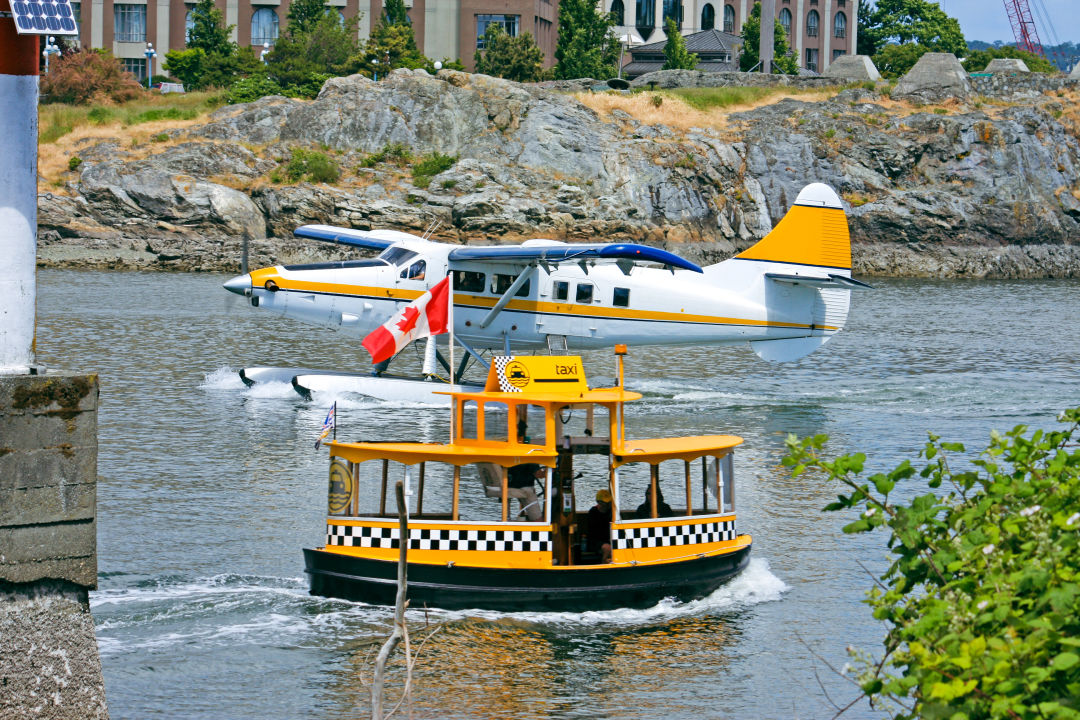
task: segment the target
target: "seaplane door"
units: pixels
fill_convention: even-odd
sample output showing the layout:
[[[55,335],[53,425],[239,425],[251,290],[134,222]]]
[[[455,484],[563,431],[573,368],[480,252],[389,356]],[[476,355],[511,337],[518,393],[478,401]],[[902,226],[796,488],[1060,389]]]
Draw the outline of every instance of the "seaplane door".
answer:
[[[583,311],[593,304],[596,294],[596,288],[589,279],[563,278],[556,276],[548,279],[541,301],[548,303],[552,311],[537,314],[537,332],[542,335],[573,337],[590,337],[593,333],[591,327],[592,319],[584,316]]]

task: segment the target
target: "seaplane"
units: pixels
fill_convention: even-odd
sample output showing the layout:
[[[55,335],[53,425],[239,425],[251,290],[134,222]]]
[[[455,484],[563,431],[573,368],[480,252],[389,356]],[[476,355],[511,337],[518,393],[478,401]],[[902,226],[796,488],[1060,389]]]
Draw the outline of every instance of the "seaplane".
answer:
[[[363,339],[449,276],[450,333],[438,339],[449,352],[449,361],[430,338],[421,376],[394,376],[382,366],[360,372],[331,372],[307,368],[247,367],[239,372],[246,384],[284,380],[308,398],[314,390],[356,393],[383,400],[447,403],[445,392],[478,390],[462,380],[472,360],[489,369],[484,350],[507,356],[541,352],[556,355],[620,344],[641,345],[747,344],[766,361],[793,361],[815,351],[844,327],[850,304],[850,290],[870,286],[852,278],[848,223],[839,197],[828,184],[807,184],[783,218],[755,245],[725,261],[703,267],[665,250],[632,243],[572,243],[536,238],[517,245],[462,246],[398,231],[379,229],[368,231],[321,225],[305,225],[294,230],[299,237],[379,252],[378,256],[323,263],[266,267],[230,279],[223,286],[257,308]],[[446,370],[447,381],[434,382],[436,362]],[[454,362],[455,344],[464,350],[460,365]]]

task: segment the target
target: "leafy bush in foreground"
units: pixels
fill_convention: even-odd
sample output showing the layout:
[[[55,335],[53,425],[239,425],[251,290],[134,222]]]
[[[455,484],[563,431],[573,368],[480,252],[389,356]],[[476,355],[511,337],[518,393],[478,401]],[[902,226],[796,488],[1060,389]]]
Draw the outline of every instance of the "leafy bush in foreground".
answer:
[[[894,561],[865,601],[888,627],[881,659],[861,658],[859,684],[873,706],[890,710],[896,719],[921,718],[1080,718],[1080,450],[1077,443],[1080,408],[1062,414],[1068,430],[1027,434],[1025,425],[1004,434],[992,433],[989,447],[962,473],[950,467],[949,453],[964,453],[964,447],[932,435],[921,455],[926,463],[919,471],[907,460],[890,472],[860,478],[866,457],[860,453],[827,460],[819,454],[828,437],[788,438],[789,455],[784,461],[797,474],[813,468],[844,484],[849,491],[825,510],[862,509],[861,516],[843,529],[850,533],[886,528]],[[930,490],[906,503],[889,500],[895,484],[918,475],[925,479]]]

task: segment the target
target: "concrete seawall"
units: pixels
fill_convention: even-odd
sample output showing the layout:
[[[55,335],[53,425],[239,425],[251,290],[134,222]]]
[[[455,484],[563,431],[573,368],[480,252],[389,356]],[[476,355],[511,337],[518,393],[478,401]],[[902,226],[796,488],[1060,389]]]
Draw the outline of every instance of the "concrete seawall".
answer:
[[[96,508],[98,380],[96,375],[52,374],[0,376],[0,720],[19,718],[108,718],[100,660],[88,600],[88,591],[96,587]]]

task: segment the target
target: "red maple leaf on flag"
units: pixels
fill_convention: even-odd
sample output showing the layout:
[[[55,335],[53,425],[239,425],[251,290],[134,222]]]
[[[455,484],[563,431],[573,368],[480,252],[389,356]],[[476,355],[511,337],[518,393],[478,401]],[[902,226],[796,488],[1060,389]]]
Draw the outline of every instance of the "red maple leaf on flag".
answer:
[[[405,308],[403,316],[397,325],[398,329],[403,333],[407,333],[415,328],[418,319],[420,315],[419,311],[415,307],[409,306]]]

